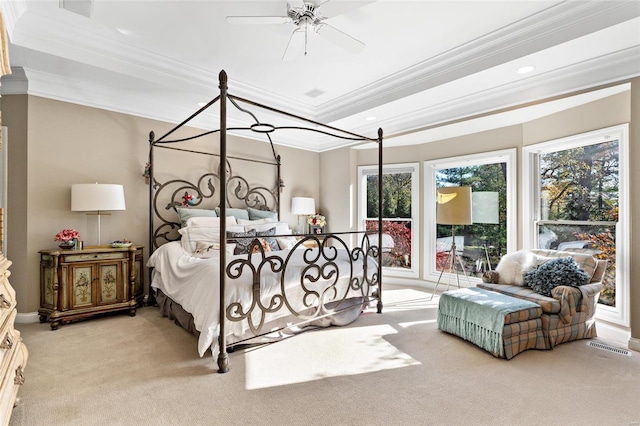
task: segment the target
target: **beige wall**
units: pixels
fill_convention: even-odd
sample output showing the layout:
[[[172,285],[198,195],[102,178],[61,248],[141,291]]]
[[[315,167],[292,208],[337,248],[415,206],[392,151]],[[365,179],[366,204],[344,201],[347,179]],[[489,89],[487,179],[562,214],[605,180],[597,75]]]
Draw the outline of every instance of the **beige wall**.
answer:
[[[640,164],[640,118],[633,121],[632,117],[640,117],[640,78],[633,79],[631,93],[625,92],[527,123],[454,138],[417,145],[384,149],[384,164],[420,162],[420,192],[424,195],[422,161],[513,148],[518,150],[518,188],[522,187],[520,172],[523,146],[586,132],[627,122],[631,123],[630,141],[631,191],[632,196],[639,192],[640,170],[633,164]],[[631,203],[632,213],[631,221],[633,230],[631,252],[631,319],[632,337],[640,339],[640,308],[633,308],[640,306],[640,259],[637,255],[640,251],[640,232],[637,228],[640,221],[640,197],[634,197]],[[377,152],[373,149],[357,150],[357,163],[351,170],[352,175],[357,174],[357,165],[374,165],[377,161]],[[522,247],[522,213],[524,196],[518,196],[518,247]],[[422,217],[423,206],[421,200],[419,221],[420,220],[419,248],[423,247],[423,233],[426,226],[431,223],[430,218]],[[425,274],[420,270],[420,280]],[[418,262],[420,269],[424,262]]]
[[[101,218],[101,240],[103,244],[123,237],[147,246],[148,188],[142,176],[143,169],[148,157],[148,135],[152,129],[158,138],[174,125],[153,120],[26,95],[3,96],[2,109],[4,125],[8,126],[11,146],[9,153],[8,239],[7,256],[12,262],[12,285],[16,288],[19,313],[36,312],[39,307],[39,250],[56,247],[53,236],[63,228],[73,228],[79,231],[86,245],[97,244],[97,217],[70,211],[70,186],[75,183],[111,183],[124,185],[127,210]],[[292,195],[319,196],[319,154],[290,148],[276,146],[276,152],[282,156],[282,174],[286,186],[282,194],[282,219],[295,226],[297,218],[290,214],[290,199]],[[228,154],[268,160],[272,159],[271,148],[264,142],[230,137]],[[250,183],[275,184],[275,179],[266,183],[254,165],[238,165],[231,159],[233,170],[246,176]],[[170,162],[170,168],[196,169],[189,160]]]

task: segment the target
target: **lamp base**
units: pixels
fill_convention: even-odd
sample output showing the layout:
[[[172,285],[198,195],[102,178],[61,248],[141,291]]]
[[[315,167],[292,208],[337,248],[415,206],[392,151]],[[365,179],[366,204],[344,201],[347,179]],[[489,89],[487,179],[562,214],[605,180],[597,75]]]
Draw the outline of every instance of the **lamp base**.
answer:
[[[430,299],[428,300],[432,300],[437,291],[437,289],[441,281],[444,271],[448,269],[447,289],[444,291],[448,291],[450,287],[451,275],[455,272],[456,277],[456,281],[458,289],[460,289],[460,276],[458,270],[458,265],[462,270],[464,275],[467,280],[470,287],[471,287],[471,283],[468,275],[467,275],[464,263],[461,257],[457,252],[455,241],[455,233],[452,242],[452,246],[448,253],[445,261],[448,268],[444,267],[441,271],[437,282]]]

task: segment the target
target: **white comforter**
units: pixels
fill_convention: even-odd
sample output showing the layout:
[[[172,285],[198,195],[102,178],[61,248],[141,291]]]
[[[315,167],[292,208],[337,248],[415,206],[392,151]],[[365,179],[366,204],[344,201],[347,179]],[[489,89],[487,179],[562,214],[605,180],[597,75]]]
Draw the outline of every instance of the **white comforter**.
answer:
[[[171,242],[160,247],[150,257],[147,265],[154,268],[152,278],[152,287],[160,290],[180,305],[193,316],[196,329],[200,332],[198,350],[201,358],[209,347],[216,358],[218,350],[219,318],[219,256],[206,259],[194,257],[184,251],[179,242]],[[269,256],[277,255],[283,258],[291,255],[285,276],[287,298],[297,311],[303,310],[305,306],[302,300],[303,291],[300,286],[300,277],[305,266],[302,256],[317,253],[317,249],[300,249],[293,251],[284,251],[265,253]],[[252,277],[248,267],[236,281],[227,278],[226,291],[226,303],[240,301],[245,309],[250,306],[252,294]],[[325,297],[325,302],[332,301],[331,297],[341,298],[346,291],[349,297],[363,296],[362,291],[349,289],[350,270],[347,251],[340,248],[337,263],[340,273],[336,286],[337,295],[329,291]],[[267,268],[261,272],[261,299],[266,305],[273,295],[281,293],[279,276]],[[247,321],[236,322],[226,319],[226,332],[230,343],[244,337],[249,329]],[[266,318],[267,322],[290,315],[288,309],[284,307],[279,312],[268,314]],[[353,277],[362,277],[362,261],[354,261]],[[306,283],[311,287],[320,291],[328,286],[326,279],[314,284]],[[369,276],[375,273],[376,263],[370,257]],[[261,254],[253,254],[252,264],[259,265]],[[238,258],[247,258],[243,256],[227,256],[228,263]]]

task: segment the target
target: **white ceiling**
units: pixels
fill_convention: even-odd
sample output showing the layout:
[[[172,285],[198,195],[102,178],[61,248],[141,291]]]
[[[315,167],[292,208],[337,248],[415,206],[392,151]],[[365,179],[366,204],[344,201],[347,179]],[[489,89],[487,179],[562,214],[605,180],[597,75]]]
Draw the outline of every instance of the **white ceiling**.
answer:
[[[310,31],[306,54],[285,62],[281,58],[295,25],[231,25],[224,18],[231,15],[286,16],[286,0],[263,1],[82,0],[81,4],[66,0],[68,7],[88,5],[89,17],[61,8],[62,0],[0,0],[10,41],[10,61],[15,73],[2,78],[2,94],[24,93],[178,123],[199,109],[197,102],[208,101],[218,94],[218,72],[224,69],[229,77],[229,93],[375,138],[378,126],[384,129],[387,146],[423,142],[528,120],[626,89],[616,88],[506,114],[503,119],[477,117],[491,111],[506,109],[640,75],[640,1],[350,1],[332,0],[319,6],[329,24],[366,44],[364,50],[353,55]],[[273,142],[318,151],[330,149],[349,143],[316,135],[276,132]],[[198,117],[192,124],[208,129],[218,128],[216,110]],[[229,126],[251,125],[245,114],[230,113]],[[267,110],[254,111],[262,122],[282,125]],[[524,65],[536,65],[534,72],[521,75],[515,71]],[[451,124],[463,118],[475,118],[463,124]],[[320,90],[317,97],[307,95]]]

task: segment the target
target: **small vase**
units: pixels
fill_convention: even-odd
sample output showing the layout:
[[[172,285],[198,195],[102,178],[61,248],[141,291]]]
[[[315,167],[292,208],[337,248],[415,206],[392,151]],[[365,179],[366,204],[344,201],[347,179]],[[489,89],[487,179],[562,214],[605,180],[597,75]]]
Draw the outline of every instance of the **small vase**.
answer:
[[[67,250],[72,249],[75,247],[75,243],[72,239],[71,241],[67,241],[59,243],[59,247],[62,249]]]

